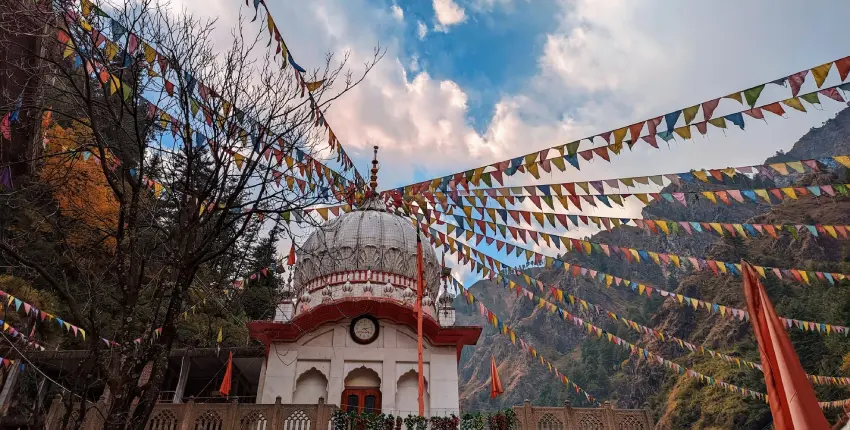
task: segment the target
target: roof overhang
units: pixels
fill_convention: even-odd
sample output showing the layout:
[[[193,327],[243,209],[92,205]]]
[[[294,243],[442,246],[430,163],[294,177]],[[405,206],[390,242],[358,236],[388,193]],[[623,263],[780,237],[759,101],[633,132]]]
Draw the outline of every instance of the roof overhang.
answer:
[[[267,349],[274,342],[293,342],[322,325],[353,318],[360,315],[369,314],[380,320],[388,320],[396,324],[405,325],[417,331],[417,316],[413,309],[394,299],[377,297],[369,298],[359,297],[355,298],[345,298],[322,304],[297,315],[291,322],[255,321],[247,323],[250,336],[264,343]],[[458,357],[464,345],[475,345],[480,337],[482,326],[462,326],[442,327],[434,318],[423,314],[423,336],[432,346],[456,346]]]

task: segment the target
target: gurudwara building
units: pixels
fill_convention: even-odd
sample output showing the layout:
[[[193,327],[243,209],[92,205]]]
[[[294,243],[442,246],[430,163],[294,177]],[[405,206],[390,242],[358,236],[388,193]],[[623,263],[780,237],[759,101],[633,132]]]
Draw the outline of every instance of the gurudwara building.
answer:
[[[250,335],[265,344],[265,358],[260,372],[257,403],[273,403],[279,395],[283,403],[315,403],[322,398],[347,410],[414,413],[418,410],[417,317],[414,307],[417,293],[417,233],[410,220],[387,212],[383,202],[372,198],[358,209],[331,220],[311,235],[300,250],[293,285],[286,290],[273,321],[256,321],[249,323]],[[463,346],[476,344],[482,327],[456,327],[449,295],[437,297],[441,281],[441,269],[433,249],[423,245],[424,274],[426,288],[423,300],[423,373],[425,381],[425,411],[459,411],[458,360]]]

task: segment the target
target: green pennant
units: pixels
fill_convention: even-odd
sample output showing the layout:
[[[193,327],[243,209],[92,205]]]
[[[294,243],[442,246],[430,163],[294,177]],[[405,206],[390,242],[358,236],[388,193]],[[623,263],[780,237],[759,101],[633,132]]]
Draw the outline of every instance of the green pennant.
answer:
[[[691,122],[695,117],[700,107],[700,105],[696,105],[691,107],[683,109],[683,113],[685,121],[686,124],[690,124]]]
[[[481,179],[488,187],[492,187],[491,174],[492,173],[486,172],[488,173],[484,173],[481,175]]]
[[[708,120],[708,123],[714,125],[714,126],[723,129],[727,128],[726,127],[726,123],[724,118],[722,117],[718,117],[720,118],[716,118]]]
[[[572,156],[576,154],[580,143],[580,141],[577,141],[566,144],[567,155]]]
[[[763,90],[766,84],[763,84],[746,90],[745,89],[744,93],[747,103],[750,107],[754,107],[758,98]]]
[[[813,92],[811,93],[805,94],[798,96],[802,99],[813,105],[818,104],[820,104],[819,98],[817,92]]]

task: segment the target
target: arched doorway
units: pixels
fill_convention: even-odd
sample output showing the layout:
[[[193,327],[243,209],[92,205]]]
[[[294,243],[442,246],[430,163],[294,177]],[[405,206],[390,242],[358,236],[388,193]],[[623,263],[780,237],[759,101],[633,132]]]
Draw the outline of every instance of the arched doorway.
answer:
[[[349,372],[344,381],[345,386],[340,403],[341,409],[347,412],[354,411],[361,413],[380,413],[381,407],[381,394],[380,387],[381,381],[378,373],[371,369],[364,367],[360,367]]]

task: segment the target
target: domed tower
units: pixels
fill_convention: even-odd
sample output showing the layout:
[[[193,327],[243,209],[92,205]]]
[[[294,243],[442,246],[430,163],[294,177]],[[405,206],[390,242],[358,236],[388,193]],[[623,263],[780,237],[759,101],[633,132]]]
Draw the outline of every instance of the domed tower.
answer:
[[[267,357],[261,373],[257,403],[273,403],[279,395],[284,403],[316,403],[320,397],[347,410],[415,414],[418,408],[417,337],[417,317],[414,309],[417,295],[417,231],[411,220],[388,212],[386,205],[376,196],[378,163],[374,159],[369,194],[359,207],[324,224],[309,236],[299,251],[293,282],[287,286],[274,320],[249,322],[250,335],[266,344]],[[437,299],[443,269],[433,249],[422,240],[425,288],[423,299],[424,374],[426,382],[426,410],[459,411],[457,364],[462,346],[476,344],[482,328],[454,326],[454,318],[439,317]],[[440,302],[443,312],[448,304]]]

